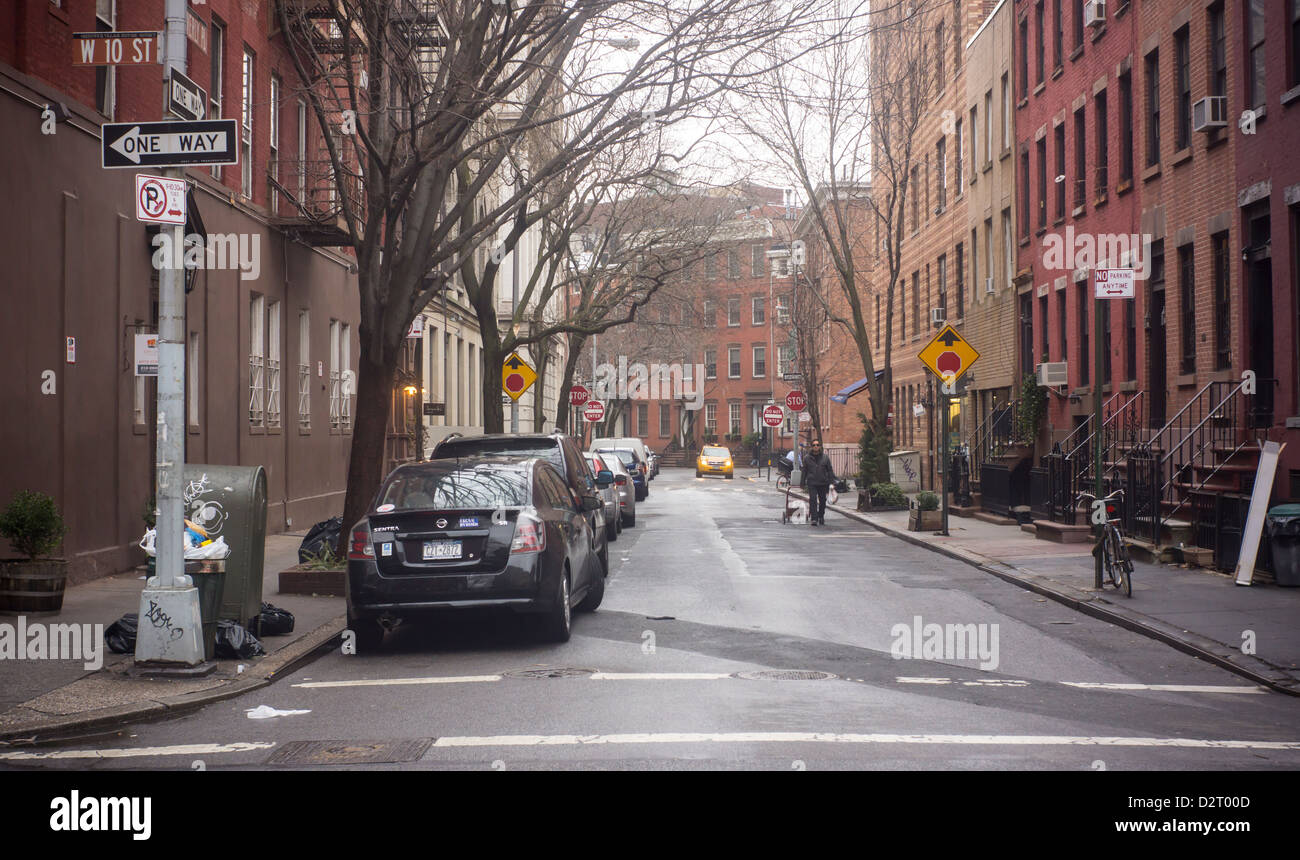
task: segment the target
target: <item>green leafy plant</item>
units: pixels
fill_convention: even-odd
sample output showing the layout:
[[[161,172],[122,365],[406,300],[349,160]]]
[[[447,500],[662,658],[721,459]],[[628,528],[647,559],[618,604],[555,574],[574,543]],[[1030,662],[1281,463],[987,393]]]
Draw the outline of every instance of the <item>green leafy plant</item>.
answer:
[[[1042,422],[1047,410],[1047,388],[1038,385],[1034,374],[1026,374],[1023,381],[1014,430],[1016,441],[1032,446],[1038,437]]]
[[[751,447],[759,441],[759,434],[754,432],[744,435],[742,444],[746,447]]]
[[[923,491],[917,495],[916,501],[918,509],[922,511],[933,511],[939,509],[940,500],[938,495],[930,491]]]
[[[863,413],[857,414],[863,426],[859,441],[858,464],[859,481],[861,486],[870,486],[878,482],[888,481],[888,455],[892,447],[892,442],[889,431],[878,432]]]
[[[901,489],[897,484],[886,482],[875,483],[870,486],[870,493],[872,504],[884,507],[893,507],[897,508],[906,507],[907,500]]]
[[[306,561],[300,562],[300,567],[310,570],[337,570],[346,568],[346,558],[337,554],[333,546],[326,542],[317,552],[306,554]]]
[[[147,529],[152,529],[156,527],[157,506],[155,497],[151,496],[145,503],[141,515],[144,523]]]
[[[33,561],[42,556],[46,556],[58,546],[67,530],[63,520],[52,498],[42,493],[24,490],[16,493],[4,512],[0,514],[0,533],[11,543],[13,547]]]

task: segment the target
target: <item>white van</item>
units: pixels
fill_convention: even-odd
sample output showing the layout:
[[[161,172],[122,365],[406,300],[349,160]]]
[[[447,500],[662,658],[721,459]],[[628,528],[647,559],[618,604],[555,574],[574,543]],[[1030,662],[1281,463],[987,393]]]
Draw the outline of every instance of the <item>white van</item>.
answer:
[[[647,448],[641,439],[633,437],[623,437],[619,438],[599,438],[592,441],[588,448],[589,453],[603,448],[608,449],[615,449],[619,448],[630,449],[636,452],[639,460],[643,463],[648,463]]]

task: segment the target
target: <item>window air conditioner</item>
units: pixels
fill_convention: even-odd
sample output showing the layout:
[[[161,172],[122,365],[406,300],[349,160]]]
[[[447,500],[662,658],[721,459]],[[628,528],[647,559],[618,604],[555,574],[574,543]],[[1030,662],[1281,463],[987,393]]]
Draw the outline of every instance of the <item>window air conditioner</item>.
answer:
[[[1037,365],[1037,380],[1039,385],[1045,387],[1054,387],[1068,385],[1068,362],[1045,362]]]
[[[995,291],[994,282],[994,278],[988,277],[985,281],[985,290],[986,294],[993,294]]]
[[[1095,27],[1105,24],[1106,8],[1105,0],[1088,0],[1084,9],[1084,21],[1087,26]]]
[[[1227,115],[1226,96],[1209,96],[1193,102],[1192,121],[1194,130],[1200,132],[1227,127]]]
[[[946,309],[943,307],[936,307],[931,309],[931,324],[937,327],[941,326],[945,323],[946,315]]]

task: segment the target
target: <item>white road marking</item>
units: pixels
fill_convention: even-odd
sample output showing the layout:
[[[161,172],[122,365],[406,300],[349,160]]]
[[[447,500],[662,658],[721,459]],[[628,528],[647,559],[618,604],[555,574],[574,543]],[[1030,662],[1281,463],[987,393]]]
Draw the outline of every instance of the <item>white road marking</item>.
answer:
[[[1090,746],[1270,750],[1300,750],[1300,741],[1251,741],[1184,738],[1059,736],[900,734],[867,734],[800,732],[753,732],[677,733],[666,732],[593,735],[515,735],[440,737],[433,743],[436,747],[562,746],[657,744],[735,743],[810,743],[1002,746]]]
[[[0,760],[15,761],[73,759],[114,759],[140,757],[195,755],[211,755],[225,753],[246,752],[275,747],[275,742],[238,742],[226,744],[193,744],[169,746],[89,750],[61,750],[46,752],[0,752]]]
[[[386,679],[364,679],[341,681],[295,683],[293,687],[309,688],[355,687],[374,686],[417,685],[494,682],[502,680],[502,675],[474,675],[468,676],[424,677]]]
[[[1066,682],[1060,683],[1077,688],[1126,691],[1141,690],[1177,692],[1263,694],[1269,692],[1266,688],[1258,686],[1249,686],[1229,685],[1225,686],[1203,685],[1116,683],[1082,682]]]
[[[731,673],[612,673],[596,672],[589,676],[593,680],[717,680],[732,678]]]

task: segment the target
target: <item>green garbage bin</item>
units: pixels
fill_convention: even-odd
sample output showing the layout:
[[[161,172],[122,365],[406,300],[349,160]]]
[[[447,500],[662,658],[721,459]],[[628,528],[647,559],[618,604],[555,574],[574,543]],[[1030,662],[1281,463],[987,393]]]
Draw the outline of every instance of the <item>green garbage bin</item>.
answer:
[[[1300,587],[1300,504],[1287,504],[1273,507],[1268,512],[1266,520],[1273,562],[1275,580],[1279,586]]]
[[[231,550],[226,560],[219,619],[233,621],[246,628],[256,625],[262,601],[266,531],[267,483],[265,470],[260,466],[233,466],[186,464],[183,493],[186,518],[203,528],[211,538],[222,537]]]
[[[204,651],[205,659],[213,659],[215,652],[215,638],[220,614],[225,576],[225,562],[210,560],[185,560],[184,571],[192,580],[199,592],[200,612],[204,642]],[[156,558],[150,557],[147,563],[147,574],[150,578],[156,574]]]

